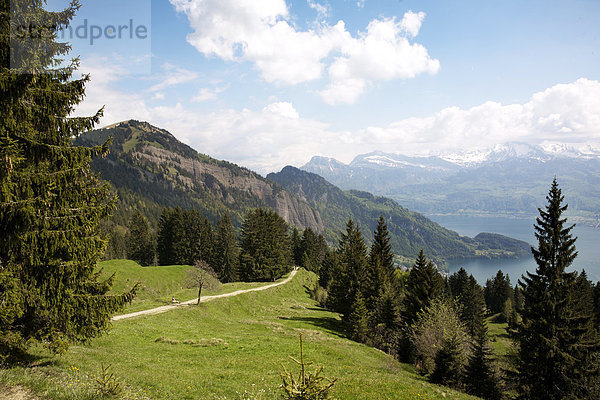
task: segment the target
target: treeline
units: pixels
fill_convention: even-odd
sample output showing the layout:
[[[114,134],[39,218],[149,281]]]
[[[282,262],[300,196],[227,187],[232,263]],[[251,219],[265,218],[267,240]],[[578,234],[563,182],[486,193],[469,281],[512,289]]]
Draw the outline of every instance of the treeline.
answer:
[[[404,273],[394,268],[385,220],[381,217],[374,234],[375,239],[369,251],[358,227],[350,220],[336,249],[326,253],[320,271],[319,287],[314,296],[326,307],[341,314],[353,339],[374,346],[394,355],[404,362],[410,362],[432,382],[452,387],[486,399],[501,399],[507,396],[523,399],[600,399],[599,363],[600,357],[600,283],[593,284],[584,272],[565,272],[576,258],[575,240],[561,215],[566,209],[560,189],[555,181],[548,196],[548,204],[545,210],[541,210],[535,226],[538,248],[532,250],[538,267],[534,273],[529,273],[513,288],[508,276],[500,271],[482,287],[463,268],[446,278],[441,276],[433,262],[421,251],[409,273]],[[508,332],[514,344],[515,353],[508,363],[500,364],[491,349],[486,319],[492,315],[496,321],[508,322]]]
[[[296,228],[290,233],[288,225],[275,211],[257,208],[246,213],[238,240],[232,222],[228,214],[224,214],[213,227],[209,220],[198,210],[183,210],[179,208],[164,208],[160,217],[157,232],[153,232],[148,221],[140,212],[136,212],[129,221],[129,233],[127,237],[127,257],[138,262],[142,265],[192,265],[199,261],[204,261],[216,272],[221,282],[246,281],[272,281],[289,272],[294,264],[316,272],[323,261],[327,247],[323,235],[318,235],[309,228],[300,236]]]

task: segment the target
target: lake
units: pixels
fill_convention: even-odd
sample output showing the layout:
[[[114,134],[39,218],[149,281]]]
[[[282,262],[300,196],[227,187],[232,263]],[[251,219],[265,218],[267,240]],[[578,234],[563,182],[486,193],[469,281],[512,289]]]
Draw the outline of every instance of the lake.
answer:
[[[512,219],[504,217],[441,216],[437,215],[428,215],[429,218],[443,226],[465,236],[473,237],[482,232],[498,233],[524,241],[537,246],[533,226],[536,219]],[[496,259],[454,260],[448,262],[450,272],[454,272],[463,267],[479,281],[482,285],[500,269],[505,273],[509,274],[513,286],[525,271],[534,272],[537,265],[532,256],[517,260]],[[568,271],[585,269],[589,279],[595,282],[600,280],[600,229],[580,224],[573,229],[573,234],[578,237],[575,244],[578,252],[578,256]]]

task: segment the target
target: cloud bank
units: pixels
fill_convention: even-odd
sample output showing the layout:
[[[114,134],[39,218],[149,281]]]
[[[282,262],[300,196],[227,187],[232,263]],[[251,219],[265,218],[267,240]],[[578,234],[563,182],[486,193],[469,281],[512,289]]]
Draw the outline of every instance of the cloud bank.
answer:
[[[360,32],[355,36],[348,32],[342,20],[331,26],[322,20],[315,29],[303,30],[296,27],[284,0],[169,0],[177,11],[185,14],[194,32],[188,35],[187,41],[206,57],[216,57],[226,61],[251,62],[266,82],[291,85],[318,80],[327,72],[329,83],[319,94],[327,104],[354,103],[371,83],[399,78],[408,79],[423,73],[435,74],[440,68],[439,61],[430,57],[426,48],[419,44],[410,42],[419,33],[425,14],[408,11],[399,22],[396,18],[372,19],[364,32]],[[309,0],[308,5],[318,13],[319,19],[328,14],[328,8],[314,1]]]
[[[193,101],[213,96],[213,92],[201,90],[197,98],[167,106],[154,104],[147,91],[136,93],[125,92],[118,89],[122,69],[116,64],[107,69],[107,59],[83,60],[81,71],[91,73],[92,79],[87,88],[86,100],[77,110],[77,115],[90,115],[106,103],[103,125],[133,118],[147,121],[170,132],[202,153],[237,163],[263,173],[275,171],[288,164],[299,166],[306,162],[314,155],[332,156],[347,163],[358,154],[376,150],[413,155],[443,154],[484,149],[510,141],[516,141],[541,145],[556,143],[568,144],[576,148],[587,146],[600,147],[600,82],[583,78],[571,83],[559,84],[534,94],[525,103],[505,105],[492,101],[467,109],[448,107],[426,117],[403,119],[385,126],[372,126],[352,131],[338,131],[331,128],[330,124],[302,116],[290,102],[280,101],[267,104],[261,109],[222,109],[209,113],[195,111]]]

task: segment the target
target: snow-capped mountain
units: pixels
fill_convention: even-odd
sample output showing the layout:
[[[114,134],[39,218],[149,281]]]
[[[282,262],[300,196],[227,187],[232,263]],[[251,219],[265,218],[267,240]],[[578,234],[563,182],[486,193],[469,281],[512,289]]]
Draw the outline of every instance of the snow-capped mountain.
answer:
[[[528,213],[534,214],[542,201],[551,181],[555,176],[571,198],[571,209],[586,215],[600,214],[600,150],[589,146],[582,147],[564,144],[548,143],[540,146],[517,142],[510,142],[488,149],[423,157],[374,152],[357,156],[349,165],[331,158],[315,157],[301,168],[320,175],[332,183],[344,189],[357,189],[391,197],[407,207],[421,212],[450,213],[463,212],[504,213],[513,214]]]

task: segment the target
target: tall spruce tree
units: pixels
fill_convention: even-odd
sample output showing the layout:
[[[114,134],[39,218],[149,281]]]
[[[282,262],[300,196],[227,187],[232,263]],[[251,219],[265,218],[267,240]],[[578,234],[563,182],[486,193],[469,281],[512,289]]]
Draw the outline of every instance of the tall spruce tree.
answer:
[[[144,266],[150,265],[154,263],[155,255],[155,247],[154,238],[147,219],[143,216],[139,210],[136,210],[129,222],[129,234],[127,242],[127,257],[130,259],[135,261]]]
[[[62,13],[43,10],[43,1],[0,0],[0,8],[0,171],[0,298],[0,358],[4,358],[34,341],[42,342],[57,352],[66,350],[70,343],[86,341],[109,329],[111,316],[133,297],[135,290],[119,295],[107,295],[113,278],[101,280],[96,264],[106,245],[99,233],[99,222],[108,217],[115,205],[107,184],[101,182],[90,170],[91,157],[108,153],[108,143],[93,148],[73,147],[72,138],[94,127],[101,117],[102,109],[91,117],[69,117],[76,105],[82,101],[89,75],[75,80],[74,74],[78,66],[78,59],[65,64],[59,63],[70,51],[68,43],[56,42],[57,31],[68,26],[80,4],[75,0]],[[32,37],[13,36],[11,30],[29,26],[44,29],[43,34]]]
[[[395,279],[394,255],[392,251],[389,234],[385,220],[382,215],[380,215],[377,226],[374,233],[374,239],[370,251],[371,264],[375,263],[375,258],[378,257],[387,280],[390,282]]]
[[[500,383],[497,372],[494,367],[494,362],[492,356],[493,352],[489,344],[487,325],[483,320],[473,335],[472,355],[471,353],[468,363],[465,369],[465,384],[467,393],[480,397],[486,400],[501,400],[503,396],[500,387]]]
[[[291,270],[291,264],[293,260],[290,239],[287,233],[288,227],[286,222],[276,212],[259,208],[248,212],[242,226],[240,266],[241,278],[248,281],[271,281],[280,277]]]
[[[420,311],[429,305],[432,300],[440,297],[444,294],[445,288],[444,280],[433,263],[425,257],[423,250],[421,250],[413,267],[410,272],[406,287],[406,291],[403,303],[404,307],[403,320],[406,326],[412,325]]]
[[[353,305],[356,300],[357,292],[362,291],[365,281],[367,262],[367,248],[359,228],[352,220],[348,220],[346,232],[341,234],[337,252],[337,258],[336,269],[332,275],[332,280],[329,293],[328,304],[331,309],[342,314],[342,318],[347,321],[353,310]]]
[[[598,366],[593,364],[590,359],[599,346],[592,329],[592,315],[581,311],[578,303],[577,282],[577,273],[564,271],[573,263],[577,255],[575,244],[576,239],[571,233],[573,226],[565,226],[566,219],[561,216],[567,208],[563,203],[564,197],[555,179],[546,198],[548,202],[544,210],[538,208],[540,215],[534,225],[538,248],[531,248],[537,265],[535,273],[528,272],[522,282],[524,301],[524,307],[521,314],[522,322],[518,324],[514,337],[518,347],[516,365],[518,373],[517,381],[520,398],[537,399],[588,398],[586,381],[589,377],[598,375]]]
[[[219,220],[216,226],[215,239],[215,268],[221,282],[233,282],[239,280],[239,255],[240,251],[234,229],[229,215],[226,212]]]

